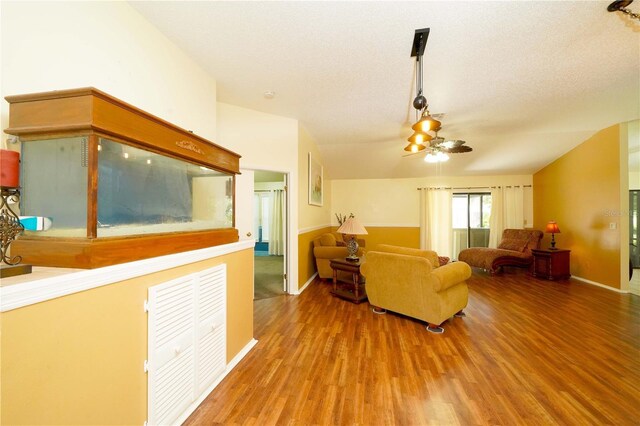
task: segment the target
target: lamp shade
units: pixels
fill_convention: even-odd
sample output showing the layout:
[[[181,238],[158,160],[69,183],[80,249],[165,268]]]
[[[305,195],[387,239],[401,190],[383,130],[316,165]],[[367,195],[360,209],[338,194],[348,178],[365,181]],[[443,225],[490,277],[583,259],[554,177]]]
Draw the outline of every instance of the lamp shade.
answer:
[[[548,233],[554,234],[557,233],[561,233],[561,232],[556,222],[554,221],[549,221],[546,226],[545,232]]]
[[[437,120],[431,116],[428,110],[425,110],[422,115],[419,121],[415,123],[412,127],[413,130],[419,132],[437,131],[441,126],[441,122]]]
[[[369,234],[361,223],[354,218],[349,218],[340,226],[337,232],[348,235],[364,235]]]
[[[419,131],[415,131],[407,140],[413,144],[422,144],[425,142],[431,141],[434,137],[426,133]]]
[[[414,153],[417,152],[421,151],[427,148],[426,147],[426,146],[422,144],[413,143],[409,143],[404,149],[406,151]]]

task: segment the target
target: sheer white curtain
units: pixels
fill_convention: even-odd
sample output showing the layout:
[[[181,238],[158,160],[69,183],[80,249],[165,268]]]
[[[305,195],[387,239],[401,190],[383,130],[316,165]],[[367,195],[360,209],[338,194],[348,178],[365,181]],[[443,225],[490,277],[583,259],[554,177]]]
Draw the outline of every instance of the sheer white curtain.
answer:
[[[524,225],[524,188],[521,186],[507,186],[503,188],[498,187],[491,190],[492,203],[491,210],[490,224],[489,247],[496,248],[501,240],[503,230],[507,228],[512,228],[521,229]]]
[[[504,187],[503,191],[504,199],[504,224],[505,228],[515,228],[519,229],[524,227],[524,212],[523,208],[524,198],[524,188],[521,186],[514,186],[512,187]]]
[[[271,190],[271,211],[270,218],[269,241],[269,255],[284,255],[284,229],[283,229],[285,202],[283,190]]]
[[[496,249],[501,239],[502,233],[504,229],[503,196],[502,188],[497,187],[491,189],[491,213],[489,223],[490,230],[489,233],[489,240],[488,247]]]
[[[452,191],[448,189],[420,188],[420,247],[424,249],[436,251],[439,255],[453,258],[452,249],[452,242],[453,238],[452,227]]]

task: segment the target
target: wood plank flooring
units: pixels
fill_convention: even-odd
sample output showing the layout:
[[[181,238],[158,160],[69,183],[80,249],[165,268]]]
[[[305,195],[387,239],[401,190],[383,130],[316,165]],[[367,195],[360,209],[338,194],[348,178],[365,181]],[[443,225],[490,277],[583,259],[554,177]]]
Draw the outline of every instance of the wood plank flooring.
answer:
[[[640,425],[640,297],[614,292],[572,280],[558,283],[531,278],[523,272],[508,269],[504,276],[492,277],[477,270],[469,282],[470,299],[466,318],[455,318],[444,323],[445,334],[439,335],[428,333],[420,322],[396,314],[374,315],[367,303],[356,305],[329,295],[330,285],[315,281],[299,296],[284,296],[255,301],[255,334],[258,344],[209,396],[184,424],[191,425],[230,424],[311,424],[520,425],[554,424],[573,425]]]

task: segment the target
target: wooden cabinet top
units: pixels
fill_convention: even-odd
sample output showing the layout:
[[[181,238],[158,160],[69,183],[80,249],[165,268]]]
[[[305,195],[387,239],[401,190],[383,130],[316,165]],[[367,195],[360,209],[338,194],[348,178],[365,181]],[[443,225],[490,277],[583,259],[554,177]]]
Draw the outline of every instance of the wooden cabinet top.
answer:
[[[532,249],[533,254],[534,253],[545,254],[560,253],[569,252],[572,250],[564,249],[550,249],[546,248],[548,249]]]
[[[82,88],[12,96],[4,98],[10,103],[9,128],[5,129],[5,133],[18,136],[25,141],[41,138],[59,137],[65,135],[96,134],[122,141],[143,148],[181,158],[225,172],[239,174],[239,163],[240,155],[129,104],[95,88]]]

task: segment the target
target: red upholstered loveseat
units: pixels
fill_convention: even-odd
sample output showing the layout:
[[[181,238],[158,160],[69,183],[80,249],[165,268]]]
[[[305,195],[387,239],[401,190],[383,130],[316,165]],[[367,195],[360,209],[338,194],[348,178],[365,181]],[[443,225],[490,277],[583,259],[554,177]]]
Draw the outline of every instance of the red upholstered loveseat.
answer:
[[[505,229],[502,235],[502,239],[497,248],[475,247],[462,250],[458,256],[458,260],[462,261],[473,267],[477,267],[487,270],[492,274],[500,272],[503,266],[511,266],[528,267],[533,263],[533,258],[531,250],[540,248],[540,244],[543,234],[540,230],[520,229]]]

